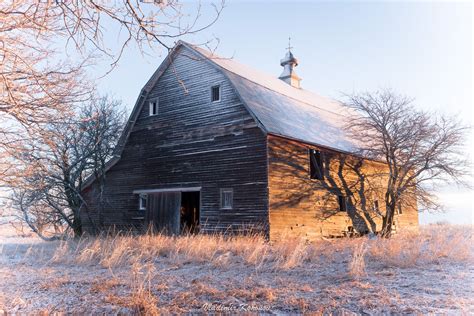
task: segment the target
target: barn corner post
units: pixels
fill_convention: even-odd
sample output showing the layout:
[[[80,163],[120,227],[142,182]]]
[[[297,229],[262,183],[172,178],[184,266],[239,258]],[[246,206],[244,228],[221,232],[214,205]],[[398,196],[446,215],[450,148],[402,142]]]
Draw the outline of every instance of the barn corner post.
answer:
[[[106,183],[105,182],[105,163],[101,162],[100,166],[101,170],[96,170],[95,172],[96,180],[98,184],[98,197],[97,209],[98,221],[97,226],[101,229],[103,228],[104,224],[104,215],[105,201],[104,192]]]

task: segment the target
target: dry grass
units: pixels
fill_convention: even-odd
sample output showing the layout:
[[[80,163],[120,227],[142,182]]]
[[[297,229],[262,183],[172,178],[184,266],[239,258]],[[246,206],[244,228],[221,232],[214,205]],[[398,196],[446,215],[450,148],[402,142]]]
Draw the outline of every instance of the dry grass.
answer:
[[[389,267],[413,267],[423,264],[437,264],[444,260],[448,260],[453,263],[468,263],[473,261],[473,229],[468,226],[432,225],[426,227],[422,227],[419,232],[408,232],[400,234],[391,239],[382,239],[370,240],[369,255],[370,259],[384,264]]]
[[[35,269],[62,269],[66,271],[72,267],[85,271],[100,271],[100,278],[92,277],[88,286],[82,287],[95,297],[102,297],[102,303],[124,309],[117,312],[149,315],[198,311],[204,303],[215,302],[226,305],[257,304],[269,306],[279,312],[360,312],[365,309],[377,313],[396,312],[419,313],[425,310],[411,310],[403,304],[404,288],[390,288],[394,278],[399,278],[399,283],[410,282],[403,275],[420,271],[425,267],[442,266],[444,270],[457,265],[471,266],[473,262],[473,231],[471,227],[462,227],[431,225],[414,232],[399,234],[389,240],[361,238],[353,239],[325,240],[309,243],[304,240],[286,237],[281,242],[269,243],[260,235],[226,237],[221,235],[194,235],[175,237],[160,235],[128,236],[109,236],[101,238],[86,238],[18,249],[3,250],[15,256],[22,255],[20,261],[24,264],[36,263]],[[75,280],[67,273],[51,282],[40,282],[40,288],[46,291],[60,290],[88,278],[83,275],[75,275]],[[463,311],[469,310],[470,299],[451,297],[443,298]],[[430,307],[426,300],[419,304]],[[29,310],[37,313],[45,308]],[[391,280],[385,285],[381,285],[383,280]],[[426,288],[436,288],[430,282]],[[413,300],[414,292],[408,296]]]
[[[473,262],[473,235],[471,227],[458,227],[434,225],[423,228],[417,232],[408,232],[399,234],[390,239],[372,239],[362,238],[341,240],[319,241],[310,243],[302,239],[289,238],[270,244],[260,235],[227,237],[220,235],[192,235],[177,237],[161,235],[127,236],[111,236],[103,238],[85,238],[78,241],[71,240],[59,243],[51,259],[53,263],[99,264],[107,268],[114,268],[152,262],[158,259],[172,262],[178,266],[191,263],[200,263],[211,264],[217,267],[226,268],[238,262],[256,269],[286,270],[303,266],[309,262],[318,262],[323,257],[332,258],[348,251],[352,253],[349,267],[351,272],[362,276],[366,260],[376,261],[388,266],[405,267],[413,267],[419,264],[438,263],[446,258],[453,262]],[[32,255],[32,249],[28,249],[27,256]]]
[[[367,251],[367,246],[365,242],[362,242],[354,247],[352,258],[349,264],[349,274],[353,277],[357,279],[361,278],[362,276],[366,275],[365,264],[365,255]]]
[[[287,270],[302,266],[308,262],[317,262],[322,256],[333,257],[335,253],[342,251],[334,242],[334,249],[331,241],[322,241],[310,243],[304,239],[296,238],[289,238],[273,243],[269,243],[260,235],[226,237],[222,235],[192,235],[176,237],[161,235],[145,235],[141,236],[112,236],[101,238],[83,238],[78,241],[74,240],[59,242],[51,259],[51,263],[98,264],[106,268],[114,268],[133,265],[139,262],[143,263],[156,261],[158,259],[172,262],[177,265],[194,264],[211,264],[217,267],[226,268],[237,262],[242,263],[257,270],[263,267],[273,270]],[[31,249],[28,255],[32,255]],[[356,243],[352,242],[349,246]]]

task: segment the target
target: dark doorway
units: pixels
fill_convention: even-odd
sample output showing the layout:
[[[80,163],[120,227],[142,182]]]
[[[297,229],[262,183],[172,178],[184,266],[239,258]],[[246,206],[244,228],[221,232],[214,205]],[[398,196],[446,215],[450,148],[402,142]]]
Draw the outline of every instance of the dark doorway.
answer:
[[[190,234],[199,233],[200,202],[200,191],[194,192],[182,192],[181,195],[180,225],[181,229],[181,234],[192,233]]]

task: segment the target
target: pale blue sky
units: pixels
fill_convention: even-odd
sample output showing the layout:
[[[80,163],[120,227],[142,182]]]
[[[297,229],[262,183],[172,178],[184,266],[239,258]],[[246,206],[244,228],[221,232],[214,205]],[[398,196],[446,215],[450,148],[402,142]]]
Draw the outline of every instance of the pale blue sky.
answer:
[[[232,56],[238,61],[278,77],[281,71],[279,61],[284,55],[288,37],[292,37],[293,52],[300,62],[296,72],[303,78],[302,88],[330,97],[341,98],[341,93],[389,87],[415,98],[419,106],[433,111],[460,114],[467,124],[473,125],[472,92],[472,8],[470,3],[436,2],[324,2],[264,1],[228,1],[220,20],[209,29],[197,36],[184,38],[191,42],[197,42],[217,36],[221,41],[216,53],[226,57]],[[114,72],[97,82],[103,93],[109,93],[122,100],[131,109],[140,90],[164,57],[164,52],[145,57],[131,46]],[[472,223],[473,217],[472,191],[452,187],[442,191],[440,196],[450,211],[444,214],[422,214],[420,219],[423,223],[445,220],[455,223]],[[469,149],[472,158],[472,134],[469,141]]]

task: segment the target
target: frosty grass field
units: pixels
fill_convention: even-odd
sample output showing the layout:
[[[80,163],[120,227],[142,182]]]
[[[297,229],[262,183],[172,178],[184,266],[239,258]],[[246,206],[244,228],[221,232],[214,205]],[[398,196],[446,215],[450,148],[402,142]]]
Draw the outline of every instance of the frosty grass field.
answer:
[[[268,244],[259,236],[229,238],[202,235],[177,237],[149,236],[94,238],[56,242],[43,242],[30,233],[19,234],[8,223],[0,226],[0,312],[28,314],[53,313],[152,314],[221,311],[249,311],[265,313],[360,314],[402,313],[415,314],[474,314],[473,263],[473,228],[468,226],[433,225],[421,227],[419,233],[399,234],[390,240],[364,238],[325,240],[312,243],[286,238],[281,242]]]

